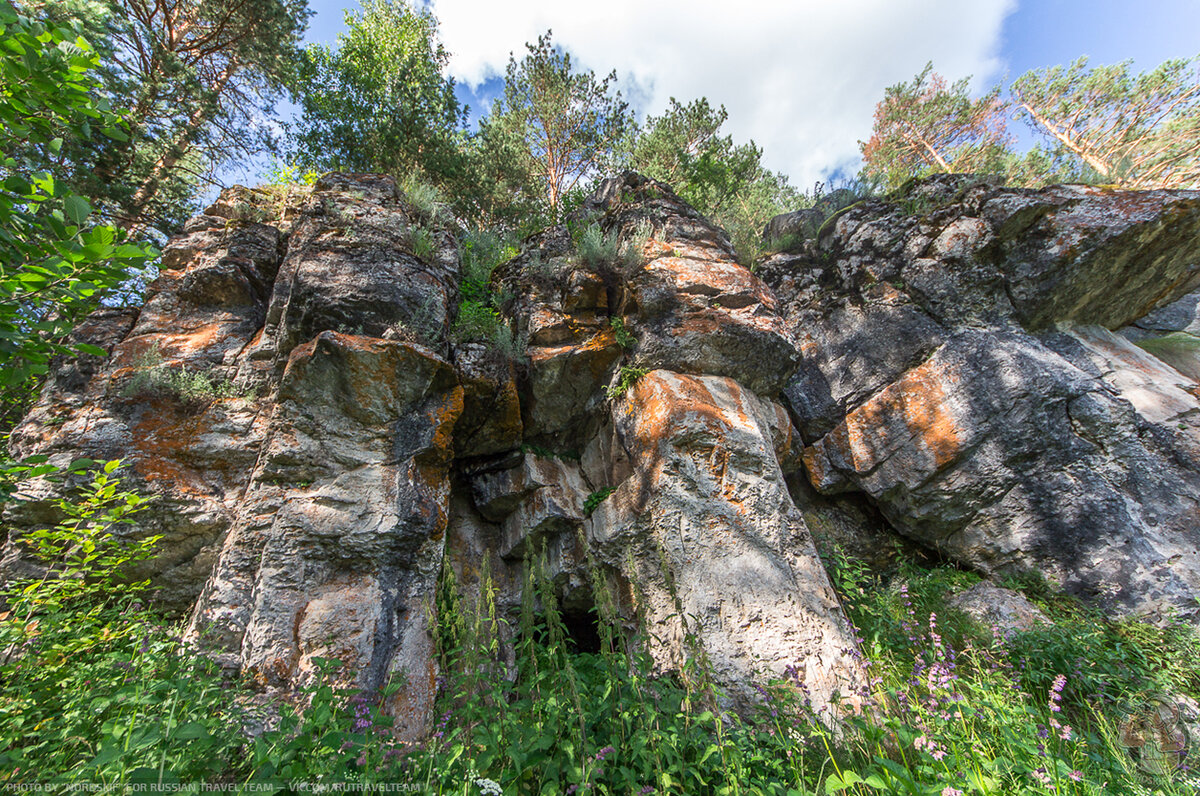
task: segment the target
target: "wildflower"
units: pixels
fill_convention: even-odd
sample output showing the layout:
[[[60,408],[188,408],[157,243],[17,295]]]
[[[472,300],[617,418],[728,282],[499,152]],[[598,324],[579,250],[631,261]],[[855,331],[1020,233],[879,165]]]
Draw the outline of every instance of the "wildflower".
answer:
[[[1072,736],[1072,728],[1068,725],[1063,725],[1060,731],[1059,737],[1063,740],[1070,740]]]
[[[1044,768],[1038,768],[1032,772],[1033,776],[1044,786],[1050,790],[1054,790],[1055,788],[1050,777]]]
[[[1062,698],[1061,694],[1066,683],[1066,676],[1059,673],[1055,678],[1051,687],[1049,698],[1049,706],[1051,711],[1056,713],[1061,711],[1060,703]]]
[[[945,751],[939,748],[931,751],[931,755],[935,760],[940,762],[946,755]]]
[[[946,786],[941,792],[941,796],[963,796],[963,792],[950,786]]]
[[[606,746],[594,755],[594,760],[597,762],[602,762],[607,756],[615,751],[615,748],[611,746]]]
[[[474,780],[474,785],[480,789],[480,793],[484,796],[502,796],[503,791],[499,783],[487,778],[479,777]]]
[[[1080,781],[1083,776],[1082,772],[1077,770],[1072,770],[1068,776],[1074,781]]]
[[[638,791],[638,796],[648,796],[654,793],[656,789],[652,786],[648,785]]]

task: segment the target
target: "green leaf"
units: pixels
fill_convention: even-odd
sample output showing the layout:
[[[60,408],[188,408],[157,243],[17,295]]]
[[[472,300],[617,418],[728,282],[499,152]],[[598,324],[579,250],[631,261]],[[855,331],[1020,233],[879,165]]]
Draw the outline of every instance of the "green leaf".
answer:
[[[95,356],[105,357],[109,355],[106,349],[94,345],[83,343],[77,343],[75,346],[76,350],[84,354]]]
[[[210,733],[205,725],[199,722],[189,722],[182,725],[171,734],[171,738],[183,740],[190,740],[206,738],[210,737]]]
[[[834,793],[864,782],[864,781],[854,770],[844,770],[840,777],[835,774],[829,776],[825,783],[825,789],[826,793]]]
[[[67,219],[77,225],[83,225],[92,212],[90,204],[84,199],[77,195],[68,195],[64,201],[64,213]]]

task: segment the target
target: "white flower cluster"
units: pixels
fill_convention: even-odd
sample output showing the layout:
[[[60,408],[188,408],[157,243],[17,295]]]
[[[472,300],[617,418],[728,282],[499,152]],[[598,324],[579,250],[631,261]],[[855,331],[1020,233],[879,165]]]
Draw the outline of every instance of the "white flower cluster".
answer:
[[[480,777],[472,766],[467,775],[468,780],[480,789],[480,793],[484,796],[502,796],[503,791],[499,783],[493,780],[484,777]]]
[[[478,777],[474,780],[474,784],[480,789],[480,793],[484,796],[502,796],[502,790],[499,783],[491,779]]]

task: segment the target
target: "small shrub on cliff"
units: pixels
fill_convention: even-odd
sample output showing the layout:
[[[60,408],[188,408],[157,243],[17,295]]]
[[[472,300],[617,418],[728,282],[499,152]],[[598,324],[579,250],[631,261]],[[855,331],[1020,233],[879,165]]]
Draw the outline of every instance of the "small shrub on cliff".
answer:
[[[436,252],[435,233],[422,226],[414,226],[409,229],[409,243],[412,254],[418,259],[427,262],[433,258]]]
[[[619,371],[616,384],[606,388],[606,393],[609,398],[614,400],[622,396],[639,380],[650,371],[646,368],[622,366]]]
[[[172,367],[165,364],[158,349],[152,347],[139,360],[135,372],[122,390],[122,395],[128,399],[147,395],[172,397],[185,404],[201,404],[224,398],[244,397],[244,393],[240,391],[227,379],[218,378],[204,372],[193,371],[183,366]]]
[[[583,227],[574,237],[578,260],[591,269],[600,272],[610,269],[616,269],[628,274],[642,263],[642,250],[651,234],[651,228],[648,222],[642,221],[635,229],[626,243],[622,245],[620,238],[620,229],[614,229],[606,234],[598,223],[592,222]]]
[[[414,176],[410,176],[403,182],[401,187],[404,194],[413,208],[427,223],[438,224],[443,221],[446,214],[446,205],[438,188]]]
[[[604,487],[589,494],[585,500],[584,505],[584,510],[585,516],[590,516],[599,506],[605,500],[615,491],[615,487]]]
[[[615,230],[605,234],[598,223],[591,223],[582,229],[578,236],[576,244],[578,256],[582,263],[594,269],[599,269],[617,262],[620,249],[619,233]]]
[[[510,359],[521,360],[525,351],[525,338],[515,333],[503,319],[499,311],[482,302],[469,300],[465,300],[460,304],[459,312],[451,331],[452,340],[459,343],[473,341],[487,343]]]
[[[610,320],[610,327],[614,330],[614,334],[617,342],[621,347],[627,349],[633,347],[637,342],[637,338],[630,333],[621,317],[614,316]]]
[[[500,265],[514,258],[519,253],[514,241],[493,231],[474,229],[469,229],[463,235],[461,241],[462,282],[459,289],[465,299],[477,301],[489,301],[493,295],[490,283],[493,272]]]

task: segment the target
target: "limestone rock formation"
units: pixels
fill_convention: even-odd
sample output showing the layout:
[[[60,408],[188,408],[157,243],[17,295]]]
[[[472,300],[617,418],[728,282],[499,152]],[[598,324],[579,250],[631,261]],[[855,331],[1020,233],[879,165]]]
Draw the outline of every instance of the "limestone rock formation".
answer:
[[[1058,186],[1039,191],[998,188],[990,182],[957,176],[930,179],[892,202],[868,201],[841,212],[799,251],[768,257],[759,271],[775,289],[804,358],[799,373],[784,391],[806,443],[805,462],[811,481],[822,492],[862,491],[900,532],[982,573],[1034,572],[1121,613],[1195,615],[1200,586],[1200,389],[1195,381],[1114,331],[1131,324],[1186,328],[1186,309],[1175,308],[1200,282],[1200,193],[1116,191],[1079,186]]]
[[[152,578],[162,605],[189,615],[189,640],[265,689],[289,689],[312,680],[321,657],[343,660],[342,681],[367,689],[402,682],[387,706],[410,737],[424,732],[439,682],[433,643],[438,576],[449,569],[468,591],[489,571],[503,617],[520,605],[526,563],[543,561],[564,612],[583,625],[605,599],[630,643],[644,644],[662,671],[697,661],[739,706],[753,701],[763,679],[797,670],[816,706],[836,722],[835,700],[849,708],[863,683],[853,636],[812,541],[816,531],[872,559],[920,548],[986,574],[1036,572],[1119,613],[1195,613],[1200,587],[1200,424],[1199,347],[1200,193],[1132,193],[1073,186],[1026,192],[966,178],[932,178],[897,197],[775,220],[765,234],[788,245],[752,270],[739,265],[727,236],[661,184],[629,173],[608,180],[565,222],[534,237],[491,278],[510,345],[450,334],[459,309],[460,253],[447,221],[422,214],[384,176],[331,174],[294,208],[246,188],[228,191],[164,250],[164,270],[140,311],[99,310],[74,335],[112,353],[58,362],[37,404],[12,437],[17,455],[124,460],[131,485],[157,497],[136,532],[164,536],[160,554],[137,573]],[[10,509],[2,574],[21,575],[34,566],[20,556],[19,531],[51,520],[55,483],[32,484],[33,499]]]

